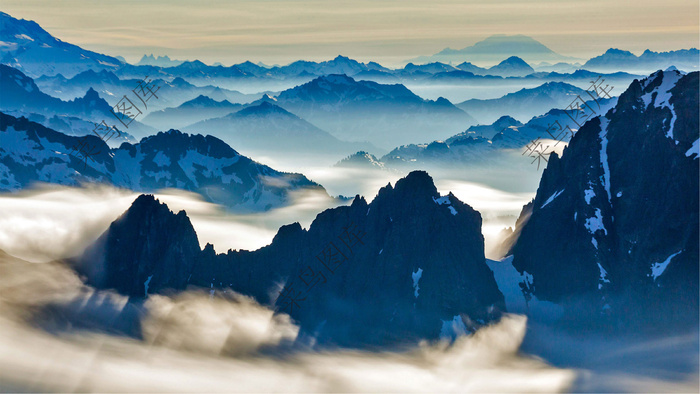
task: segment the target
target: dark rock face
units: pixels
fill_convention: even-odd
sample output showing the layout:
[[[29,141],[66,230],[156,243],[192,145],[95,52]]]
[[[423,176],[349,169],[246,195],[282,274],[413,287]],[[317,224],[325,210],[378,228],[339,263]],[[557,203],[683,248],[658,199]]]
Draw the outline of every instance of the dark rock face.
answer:
[[[110,227],[80,259],[82,270],[88,277],[88,283],[101,288],[112,288],[125,295],[141,297],[168,289],[181,291],[185,288],[195,262],[201,252],[196,234],[184,210],[175,214],[151,195],[140,195],[126,212],[110,225]]]
[[[304,335],[313,336],[319,344],[347,346],[378,346],[440,336],[444,323],[456,321],[465,330],[470,330],[499,317],[504,308],[504,297],[498,289],[492,272],[485,263],[480,214],[450,194],[441,198],[428,173],[417,171],[398,181],[394,187],[387,184],[370,204],[358,195],[351,205],[327,210],[319,214],[307,231],[297,223],[281,227],[270,245],[255,251],[233,251],[217,255],[209,244],[201,254],[196,247],[196,236],[183,212],[174,215],[148,197],[141,196],[129,211],[113,225],[100,241],[106,243],[104,255],[106,276],[100,281],[90,281],[130,294],[143,295],[144,283],[151,274],[149,293],[167,289],[182,289],[190,274],[189,285],[216,289],[230,288],[289,314],[300,323]]]
[[[690,312],[697,317],[698,299],[698,132],[698,72],[683,75],[675,71],[658,72],[641,81],[636,81],[619,97],[618,104],[604,116],[588,121],[572,139],[561,159],[553,154],[542,177],[529,219],[520,225],[521,234],[511,251],[514,256],[513,264],[520,272],[527,271],[533,278],[529,291],[541,299],[560,301],[576,296],[591,295],[597,310],[617,309],[610,297],[624,298],[646,306],[645,313],[654,314],[665,308],[673,317]]]

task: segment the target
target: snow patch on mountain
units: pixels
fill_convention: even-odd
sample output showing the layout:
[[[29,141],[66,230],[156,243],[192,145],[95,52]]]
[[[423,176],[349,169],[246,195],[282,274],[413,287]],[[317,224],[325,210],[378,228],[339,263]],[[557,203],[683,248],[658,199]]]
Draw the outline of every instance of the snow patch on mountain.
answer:
[[[118,163],[116,171],[113,178],[115,183],[131,189],[139,190],[138,189],[141,183],[141,164],[144,158],[144,154],[141,151],[141,147],[137,145],[135,154],[132,158],[131,154],[125,150],[117,150],[113,152],[113,159],[115,163]]]
[[[540,209],[544,208],[546,206],[559,196],[565,189],[563,189],[558,192],[556,192],[546,200],[544,204],[540,207]]]
[[[451,207],[451,203],[449,199],[449,194],[448,196],[444,196],[437,198],[437,199],[433,197],[433,200],[436,204],[441,205],[447,205],[452,215],[457,215],[457,211],[452,205]]]
[[[602,289],[603,284],[608,283],[610,283],[610,281],[607,277],[607,272],[602,266],[600,263],[596,263],[599,269],[599,279],[598,290]]]
[[[656,263],[651,266],[651,272],[652,270],[651,276],[654,281],[660,276],[662,275],[674,257],[675,257],[684,250],[681,250],[669,256],[667,259],[660,263]]]
[[[219,159],[204,155],[195,150],[190,149],[185,153],[184,157],[178,160],[178,163],[189,179],[194,183],[196,187],[200,186],[198,180],[199,176],[202,175],[208,178],[221,178],[221,183],[225,184],[229,184],[233,181],[240,184],[243,181],[234,174],[225,174],[223,168],[232,165],[239,161],[239,156],[228,158],[223,158]]]
[[[156,155],[153,160],[154,163],[159,167],[169,166],[171,164],[170,160],[165,154],[163,151],[159,151]]]
[[[607,132],[609,121],[606,117],[602,116],[598,119],[600,119],[600,128],[601,130],[599,135],[601,140],[600,159],[601,165],[604,172],[602,178],[602,182],[605,189],[608,197],[608,201],[611,201],[610,180],[610,171],[608,159],[607,148],[608,145]]]
[[[422,276],[423,270],[419,267],[417,271],[412,273],[413,286],[414,290],[414,297],[418,299],[419,293],[419,282]]]
[[[670,91],[677,83],[683,75],[679,72],[675,71],[673,72],[657,73],[656,78],[662,77],[661,84],[648,93],[644,94],[641,98],[645,105],[645,108],[653,103],[656,108],[668,108],[671,112],[672,116],[668,126],[667,137],[675,140],[673,133],[675,122],[677,118],[675,110],[672,104],[669,102],[672,96]],[[654,78],[649,78],[649,84],[656,79]],[[677,140],[675,144],[679,144]]]
[[[587,218],[584,225],[592,235],[596,232],[602,230],[606,236],[607,234],[607,230],[603,223],[602,211],[598,208],[596,208],[594,217]]]
[[[37,123],[0,113],[2,129],[0,135],[0,190],[15,191],[39,181],[74,186],[84,182],[106,183],[136,191],[145,192],[171,187],[192,191],[207,197],[209,201],[248,211],[266,210],[288,203],[290,190],[309,189],[324,192],[321,186],[310,181],[302,175],[279,172],[242,156],[222,141],[210,136],[190,135],[174,130],[145,138],[138,144],[125,143],[118,148],[111,149],[96,137],[92,136],[84,144],[89,147],[88,152],[79,153],[83,143],[78,137],[66,135],[44,127]]]

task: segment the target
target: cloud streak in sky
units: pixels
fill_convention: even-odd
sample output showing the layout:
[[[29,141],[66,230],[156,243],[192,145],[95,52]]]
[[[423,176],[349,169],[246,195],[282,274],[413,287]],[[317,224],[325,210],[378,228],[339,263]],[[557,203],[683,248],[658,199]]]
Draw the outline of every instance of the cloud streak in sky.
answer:
[[[151,1],[94,2],[86,0],[69,0],[60,2],[5,0],[2,9],[15,17],[34,20],[51,33],[66,41],[113,55],[122,55],[135,62],[144,53],[168,54],[172,57],[229,63],[251,60],[283,64],[297,59],[322,60],[341,54],[364,60],[376,60],[391,65],[416,56],[433,54],[446,47],[463,48],[494,34],[523,34],[533,36],[555,51],[567,56],[592,57],[613,46],[641,53],[643,49],[668,50],[698,46],[698,3],[685,0],[626,2],[558,0],[541,0],[525,2],[510,0],[484,1],[352,0],[332,1],[306,0],[222,1],[159,0]]]

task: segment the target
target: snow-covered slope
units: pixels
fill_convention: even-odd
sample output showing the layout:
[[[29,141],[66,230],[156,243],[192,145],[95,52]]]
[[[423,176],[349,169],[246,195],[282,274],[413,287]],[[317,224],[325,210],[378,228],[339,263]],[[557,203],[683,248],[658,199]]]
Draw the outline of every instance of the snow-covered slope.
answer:
[[[576,297],[591,297],[586,303],[594,313],[621,313],[633,307],[641,317],[657,319],[661,316],[677,321],[689,319],[697,323],[698,299],[698,180],[698,72],[683,75],[677,71],[659,71],[642,80],[633,82],[619,98],[616,106],[605,114],[587,122],[573,138],[561,157],[552,155],[542,176],[530,216],[519,224],[520,235],[511,252],[514,256],[513,265],[521,272],[531,273],[533,280],[529,291],[543,300],[560,301]]]
[[[61,74],[70,77],[86,70],[116,69],[123,64],[119,59],[83,49],[55,38],[34,22],[22,19],[20,20],[0,11],[0,62],[17,68],[32,77]]]
[[[15,191],[26,187],[37,181],[71,185],[76,185],[82,182],[101,182],[138,191],[153,191],[164,188],[175,188],[197,192],[207,200],[225,205],[238,210],[265,210],[283,205],[290,201],[289,191],[303,189],[323,191],[322,187],[300,174],[279,172],[239,154],[222,141],[212,136],[190,135],[173,130],[145,138],[136,144],[123,143],[119,148],[111,149],[97,136],[77,137],[68,136],[22,118],[15,118],[0,112],[0,190]]]

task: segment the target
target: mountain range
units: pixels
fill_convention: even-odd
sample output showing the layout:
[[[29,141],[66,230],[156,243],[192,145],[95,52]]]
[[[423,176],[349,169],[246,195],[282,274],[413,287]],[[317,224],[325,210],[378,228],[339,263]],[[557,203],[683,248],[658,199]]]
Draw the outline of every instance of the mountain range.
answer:
[[[445,139],[437,140],[428,143],[403,145],[395,148],[376,161],[359,154],[354,160],[346,161],[343,166],[352,166],[362,168],[376,168],[378,164],[383,168],[401,169],[446,168],[461,168],[466,164],[473,168],[484,166],[490,167],[503,165],[505,158],[521,156],[524,148],[534,140],[542,139],[548,150],[554,149],[561,142],[563,147],[571,138],[578,128],[573,122],[571,115],[573,110],[559,109],[554,108],[543,115],[535,116],[524,124],[510,116],[504,115],[489,125],[475,125],[462,132]],[[603,114],[616,105],[617,97],[589,100],[585,103],[590,109],[587,115]]]
[[[623,70],[628,70],[639,73],[648,73],[658,70],[663,70],[672,67],[689,72],[698,70],[700,66],[700,51],[695,48],[664,52],[657,52],[645,50],[639,57],[628,51],[611,48],[601,55],[588,60],[582,67],[588,70],[602,72],[607,72]]]
[[[221,65],[207,65],[200,61],[174,61],[165,56],[154,57],[146,54],[136,65],[127,64],[121,57],[113,57],[89,51],[57,39],[34,22],[14,18],[6,13],[0,13],[0,40],[4,43],[0,48],[0,62],[18,69],[33,78],[55,76],[69,78],[88,70],[98,71],[103,70],[113,71],[121,79],[140,79],[147,75],[156,76],[167,81],[179,77],[197,85],[212,85],[232,89],[256,86],[265,90],[282,90],[311,80],[315,77],[332,74],[343,74],[363,79],[371,79],[380,82],[405,82],[420,76],[410,66],[394,70],[382,66],[375,62],[362,63],[340,55],[330,61],[316,62],[299,60],[288,65],[269,67],[248,62],[225,67]],[[458,50],[447,48],[435,55],[411,60],[414,65],[440,62],[451,68],[450,63],[459,65],[455,68],[478,75],[488,75],[508,77],[523,76],[532,63],[558,64],[554,72],[572,72],[571,61],[583,60],[559,55],[533,38],[522,35],[494,35],[469,47]],[[697,70],[699,57],[697,48],[665,52],[655,52],[648,50],[638,57],[627,51],[611,49],[601,56],[589,60],[583,67],[600,72],[611,72],[623,70],[646,74],[654,70],[667,68],[673,65],[685,71]],[[487,70],[471,63],[486,63],[497,65]],[[456,71],[445,69],[440,72]]]
[[[136,299],[197,288],[208,290],[211,295],[231,290],[250,297],[280,313],[288,314],[302,327],[296,341],[306,346],[378,348],[469,333],[498,319],[509,310],[531,314],[548,304],[550,317],[578,332],[591,329],[664,332],[679,326],[698,324],[699,172],[698,73],[659,72],[632,84],[616,99],[615,107],[587,121],[575,134],[561,156],[552,153],[533,201],[525,206],[511,238],[509,256],[501,261],[485,260],[481,214],[449,193],[441,197],[428,173],[415,170],[392,185],[381,188],[371,203],[357,195],[351,205],[322,211],[306,230],[298,222],[281,227],[269,245],[254,251],[240,250],[217,254],[211,244],[201,250],[196,233],[184,210],[175,214],[152,196],[143,195],[72,263],[90,285],[119,292]],[[497,126],[522,127],[514,118],[502,118]],[[172,131],[151,138],[195,138]],[[482,125],[473,132],[492,133]],[[5,117],[12,123],[28,122]],[[164,165],[162,157],[151,161]]]
[[[535,116],[543,114],[553,108],[564,108],[570,104],[581,94],[585,96],[585,90],[563,82],[548,82],[535,88],[529,89],[522,89],[516,92],[508,94],[497,99],[472,99],[456,104],[457,107],[471,114],[483,123],[491,123],[503,116],[507,115],[524,122]]]
[[[220,117],[239,110],[244,107],[242,104],[232,103],[226,100],[217,101],[205,95],[200,95],[193,99],[187,101],[176,107],[167,108],[149,113],[143,120],[144,123],[160,130],[166,130],[171,128],[182,129],[191,124],[208,119]]]
[[[62,99],[67,100],[83,95],[85,91],[92,89],[97,91],[104,97],[115,101],[124,95],[131,95],[136,87],[150,74],[144,74],[130,79],[120,78],[113,72],[106,70],[99,71],[87,70],[69,79],[65,78],[61,75],[49,77],[44,76],[36,79],[35,83],[43,92]],[[152,80],[151,85],[157,87],[158,100],[150,100],[147,108],[143,108],[144,113],[148,113],[161,110],[170,107],[175,107],[203,95],[218,101],[226,100],[235,103],[247,103],[259,98],[261,94],[244,94],[235,90],[231,90],[210,85],[204,86],[196,86],[179,77],[167,80],[158,78]]]
[[[0,190],[15,191],[25,188],[36,182],[44,182],[76,186],[86,182],[103,183],[136,191],[154,191],[166,188],[175,188],[199,193],[205,200],[217,203],[238,211],[258,211],[283,206],[291,202],[290,192],[297,190],[307,190],[325,193],[323,188],[300,174],[280,172],[241,155],[222,141],[212,136],[190,135],[173,130],[144,138],[137,144],[124,143],[117,148],[110,149],[104,141],[96,136],[73,137],[47,128],[23,118],[17,118],[0,112]]]
[[[134,65],[150,65],[162,67],[172,67],[177,66],[183,63],[185,61],[175,60],[171,60],[168,55],[154,57],[152,53],[149,55],[145,55]]]
[[[53,126],[71,135],[83,135],[92,134],[96,123],[99,124],[104,121],[109,125],[117,124],[123,133],[114,137],[113,143],[134,140],[130,135],[143,136],[152,134],[156,130],[143,124],[137,120],[132,122],[127,129],[122,126],[112,112],[112,107],[90,87],[83,96],[70,101],[64,101],[46,94],[40,90],[33,80],[15,68],[0,64],[0,86],[3,92],[0,96],[0,111],[34,119],[48,126]]]
[[[357,81],[345,75],[328,75],[280,93],[275,99],[275,104],[327,131],[338,139],[357,142],[368,141],[380,147],[389,147],[394,143],[405,143],[419,139],[433,138],[450,135],[451,131],[459,130],[477,122],[469,115],[442,97],[434,101],[421,98],[402,85],[384,85],[367,81]]]

